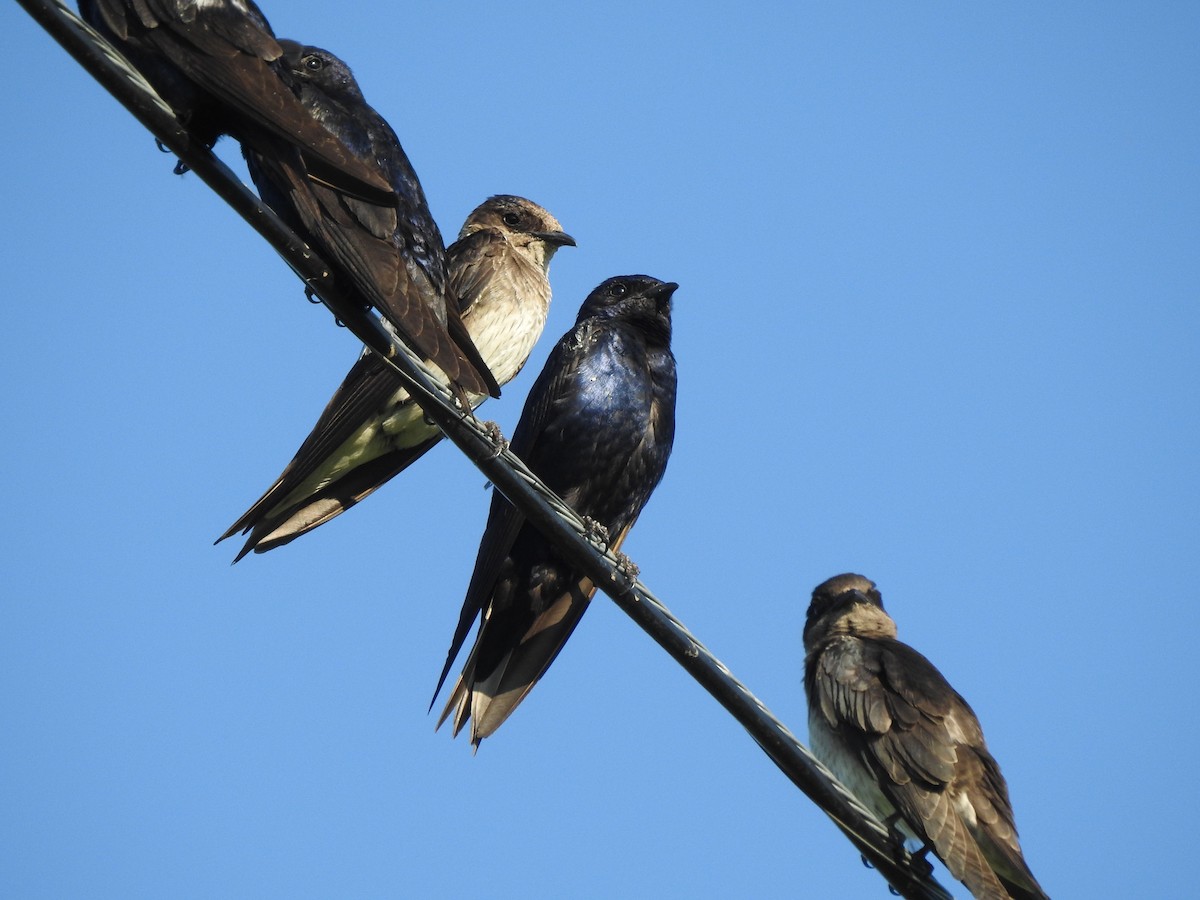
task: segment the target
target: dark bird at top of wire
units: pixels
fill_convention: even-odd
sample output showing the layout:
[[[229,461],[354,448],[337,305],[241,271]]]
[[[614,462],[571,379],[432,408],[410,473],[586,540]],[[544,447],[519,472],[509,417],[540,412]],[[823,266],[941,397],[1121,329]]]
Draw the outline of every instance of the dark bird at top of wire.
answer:
[[[348,67],[330,53],[276,39],[262,11],[250,0],[80,0],[82,17],[120,47],[174,111],[193,140],[210,148],[223,133],[238,139],[261,195],[311,245],[339,267],[337,274],[358,293],[362,307],[374,306],[395,329],[396,335],[440,368],[461,391],[499,396],[499,389],[458,316],[457,302],[447,298],[444,247],[418,180],[392,129],[365,101]]]
[[[278,141],[297,147],[310,178],[372,202],[395,206],[396,200],[390,184],[374,167],[359,158],[310,115],[297,99],[286,68],[280,63],[283,52],[261,10],[250,0],[82,0],[78,3],[84,19],[121,49],[174,111],[194,141],[210,149],[222,135],[230,135],[244,145],[271,147]]]
[[[463,323],[457,298],[450,292],[445,247],[419,181],[394,131],[364,98],[348,66],[330,52],[284,39],[282,64],[295,86],[299,101],[310,114],[362,160],[371,162],[397,195],[398,206],[378,206],[308,179],[300,152],[290,145],[273,147],[270,153],[252,145],[242,145],[251,176],[265,202],[331,264],[337,279],[357,292],[364,307],[373,305],[394,328],[396,335],[442,372],[459,391],[464,407],[470,409],[468,394],[499,396],[499,387]]]

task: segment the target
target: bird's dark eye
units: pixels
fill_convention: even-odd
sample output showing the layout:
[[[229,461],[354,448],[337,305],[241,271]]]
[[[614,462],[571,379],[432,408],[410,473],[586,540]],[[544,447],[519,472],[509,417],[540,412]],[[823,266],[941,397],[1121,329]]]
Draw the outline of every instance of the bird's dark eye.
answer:
[[[611,286],[610,293],[612,297],[623,297],[627,292],[627,287],[621,283],[616,283]]]
[[[503,215],[502,219],[505,224],[511,227],[514,227],[518,225],[520,218],[516,212],[508,212]]]
[[[306,69],[314,72],[323,69],[325,64],[324,60],[317,56],[313,55],[304,57],[303,64]]]

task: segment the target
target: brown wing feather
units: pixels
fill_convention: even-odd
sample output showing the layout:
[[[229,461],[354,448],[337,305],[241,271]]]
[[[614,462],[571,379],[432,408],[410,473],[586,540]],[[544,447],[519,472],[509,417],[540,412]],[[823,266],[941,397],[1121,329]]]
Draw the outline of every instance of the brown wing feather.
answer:
[[[883,795],[902,816],[910,830],[933,849],[955,878],[963,882],[977,899],[1005,900],[1009,895],[987,861],[958,809],[957,783],[961,758],[971,750],[960,742],[963,735],[978,735],[978,724],[970,710],[926,659],[898,641],[843,638],[836,653],[824,653],[817,662],[815,686],[820,709],[830,728],[842,734],[848,743],[860,749],[860,761],[874,776]],[[963,709],[970,721],[963,721]]]
[[[504,264],[508,243],[504,236],[494,229],[484,228],[454,242],[447,250],[447,265],[450,281],[450,288],[458,299],[460,312],[465,312],[494,280]]]

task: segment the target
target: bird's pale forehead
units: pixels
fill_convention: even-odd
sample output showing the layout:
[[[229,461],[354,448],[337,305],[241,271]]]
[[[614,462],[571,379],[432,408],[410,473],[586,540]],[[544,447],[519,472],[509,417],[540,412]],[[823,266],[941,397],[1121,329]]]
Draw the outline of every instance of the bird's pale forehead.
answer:
[[[846,573],[829,579],[817,587],[814,591],[814,595],[819,594],[834,596],[849,591],[858,591],[865,594],[874,589],[876,585],[864,576],[853,573]]]
[[[881,609],[871,604],[857,603],[839,617],[833,628],[834,631],[872,637],[896,637],[897,633],[895,622]]]
[[[563,231],[561,224],[555,217],[546,210],[537,206],[537,214],[542,221],[544,226],[541,230],[548,231]]]

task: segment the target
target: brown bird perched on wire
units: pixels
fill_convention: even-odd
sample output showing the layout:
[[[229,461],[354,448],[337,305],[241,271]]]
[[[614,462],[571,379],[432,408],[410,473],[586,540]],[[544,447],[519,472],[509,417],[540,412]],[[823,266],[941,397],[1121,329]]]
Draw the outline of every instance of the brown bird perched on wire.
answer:
[[[897,638],[897,630],[873,582],[858,574],[843,574],[827,580],[814,590],[803,634],[810,741],[814,752],[879,818],[897,832],[897,840],[912,838],[934,851],[955,878],[963,882],[976,898],[1042,900],[1047,897],[1025,862],[1018,838],[1006,783],[986,744],[976,715],[929,660]]]
[[[287,543],[341,514],[411,465],[442,439],[443,433],[426,419],[396,373],[369,351],[354,364],[296,454],[273,485],[217,541],[239,532],[251,532],[237,559],[252,551],[261,553]],[[544,328],[551,299],[548,265],[559,247],[576,245],[554,216],[534,202],[511,194],[491,197],[469,214],[455,243],[447,250],[450,290],[460,298],[462,320],[499,384],[507,384],[522,369]],[[472,407],[485,400],[485,394],[469,394]]]

